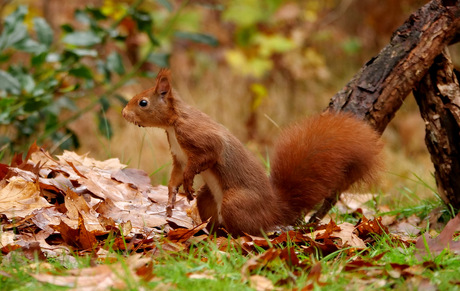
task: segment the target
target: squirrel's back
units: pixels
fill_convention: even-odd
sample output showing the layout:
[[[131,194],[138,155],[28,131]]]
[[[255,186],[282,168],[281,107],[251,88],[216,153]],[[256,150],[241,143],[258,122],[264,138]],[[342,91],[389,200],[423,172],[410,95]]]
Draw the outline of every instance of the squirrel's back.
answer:
[[[330,198],[348,189],[352,184],[362,182],[366,183],[374,181],[376,175],[382,167],[381,151],[383,146],[379,134],[366,123],[347,113],[326,113],[321,115],[308,118],[292,125],[282,132],[277,141],[271,161],[271,180],[275,190],[288,206],[289,211],[286,215],[286,223],[292,223],[301,213],[309,210],[326,198]]]

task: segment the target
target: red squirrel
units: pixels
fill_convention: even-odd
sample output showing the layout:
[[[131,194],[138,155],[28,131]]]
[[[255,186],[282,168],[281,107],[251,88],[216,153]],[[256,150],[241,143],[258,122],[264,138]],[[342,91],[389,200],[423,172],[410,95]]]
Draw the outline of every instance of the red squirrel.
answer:
[[[326,113],[306,119],[292,125],[283,131],[274,148],[274,153],[271,159],[271,172],[268,178],[264,168],[242,143],[224,127],[200,111],[184,103],[173,89],[171,83],[171,75],[169,69],[161,69],[157,76],[155,86],[134,96],[122,111],[123,117],[128,121],[142,127],[157,127],[165,130],[172,154],[173,166],[168,186],[168,196],[167,215],[171,216],[178,189],[182,185],[188,199],[193,200],[193,178],[200,173],[205,183],[196,193],[197,207],[202,221],[210,219],[210,223],[215,229],[222,226],[232,234],[260,234],[277,226],[290,225],[308,211],[324,200],[334,201],[335,197],[356,182],[368,182],[373,180],[380,167],[382,144],[378,133],[363,121],[345,113]]]

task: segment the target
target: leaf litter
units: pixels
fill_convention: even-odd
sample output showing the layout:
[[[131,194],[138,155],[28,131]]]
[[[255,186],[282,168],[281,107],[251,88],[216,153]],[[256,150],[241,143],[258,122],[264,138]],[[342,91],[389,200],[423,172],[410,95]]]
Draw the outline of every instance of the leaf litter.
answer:
[[[287,284],[295,284],[296,278],[308,272],[307,283],[301,290],[312,290],[315,286],[326,286],[327,275],[322,273],[321,263],[311,258],[319,255],[323,257],[340,253],[346,256],[345,271],[363,275],[359,280],[379,287],[382,283],[381,275],[391,278],[405,278],[409,284],[430,284],[423,275],[424,270],[433,266],[433,257],[444,251],[460,253],[460,243],[453,239],[460,230],[460,219],[458,215],[448,223],[442,232],[434,239],[425,234],[416,239],[403,231],[410,225],[410,233],[423,223],[416,220],[398,220],[393,216],[375,216],[364,204],[363,197],[353,200],[349,205],[339,205],[361,218],[355,225],[344,221],[337,225],[333,218],[314,228],[307,226],[287,229],[269,234],[265,237],[245,236],[230,239],[224,230],[221,234],[209,234],[206,229],[207,223],[199,221],[195,205],[187,203],[184,195],[180,195],[172,217],[166,217],[167,187],[151,185],[149,176],[142,170],[129,168],[117,159],[98,161],[86,156],[67,151],[55,158],[34,143],[29,150],[25,159],[16,154],[10,165],[0,164],[0,249],[6,261],[15,250],[21,250],[25,257],[32,261],[37,259],[45,264],[47,259],[75,262],[74,256],[92,256],[92,267],[81,269],[71,265],[68,271],[58,274],[46,270],[31,275],[38,281],[81,290],[101,290],[126,287],[124,278],[128,277],[145,281],[160,280],[154,275],[155,257],[191,251],[191,247],[202,242],[213,242],[224,255],[228,249],[236,248],[249,258],[241,268],[241,279],[257,290],[276,290]],[[387,252],[374,255],[371,259],[357,255],[367,252],[378,236],[387,236],[398,245],[409,247],[415,246],[417,259],[421,262],[416,265],[388,263],[383,259]],[[276,271],[280,264],[291,270],[287,278],[274,282],[259,274],[260,269]],[[190,280],[216,280],[219,276],[210,269],[186,274]],[[120,263],[113,251],[127,255],[126,261]],[[4,271],[2,276],[13,276]],[[111,260],[112,264],[99,264]],[[351,201],[346,196],[342,201]]]

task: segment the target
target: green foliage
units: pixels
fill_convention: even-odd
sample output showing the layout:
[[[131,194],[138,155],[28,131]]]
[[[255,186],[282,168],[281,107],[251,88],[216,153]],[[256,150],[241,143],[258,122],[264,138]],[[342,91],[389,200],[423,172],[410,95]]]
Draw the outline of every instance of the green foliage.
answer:
[[[217,45],[217,41],[211,36],[200,33],[176,31],[174,26],[182,9],[175,11],[168,0],[157,1],[168,9],[168,16],[160,27],[166,27],[162,32],[154,26],[154,14],[141,9],[142,0],[137,0],[130,6],[123,3],[117,4],[108,1],[101,7],[88,7],[74,11],[74,22],[61,25],[61,33],[52,29],[45,19],[38,17],[34,18],[31,24],[26,21],[30,18],[27,6],[20,6],[4,19],[3,28],[0,34],[0,130],[0,150],[6,148],[13,151],[23,151],[34,139],[41,143],[50,142],[63,148],[74,148],[79,146],[78,138],[68,125],[88,111],[94,112],[99,131],[109,139],[112,135],[113,131],[106,114],[113,106],[115,102],[124,105],[126,101],[115,92],[134,78],[150,74],[139,69],[147,64],[163,67],[169,66],[169,52],[162,47],[162,42],[169,42],[176,37],[210,45]],[[126,44],[126,39],[134,34],[138,36],[145,33],[147,41],[139,52]],[[130,60],[129,55],[138,55],[135,61]],[[156,35],[162,36],[160,41]],[[32,27],[29,32],[28,26]]]

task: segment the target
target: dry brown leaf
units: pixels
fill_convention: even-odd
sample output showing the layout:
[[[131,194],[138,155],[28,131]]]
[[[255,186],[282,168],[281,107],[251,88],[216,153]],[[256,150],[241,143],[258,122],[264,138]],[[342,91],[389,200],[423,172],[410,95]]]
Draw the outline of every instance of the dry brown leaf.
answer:
[[[154,265],[152,261],[151,261],[146,264],[139,267],[136,271],[136,275],[140,277],[142,279],[147,282],[151,281],[155,278],[155,274],[153,273]]]
[[[340,231],[341,230],[339,226],[335,225],[337,224],[332,220],[331,219],[327,225],[320,225],[312,235],[315,240],[327,239],[331,238],[331,234],[334,232]]]
[[[142,192],[147,191],[151,186],[151,182],[149,177],[146,172],[138,169],[126,168],[112,173],[111,176],[114,179],[120,182],[130,185],[133,189],[137,189]]]
[[[9,166],[5,164],[0,163],[0,180],[3,180],[9,171]]]
[[[375,213],[375,209],[366,205],[377,197],[377,194],[369,193],[343,193],[340,195],[340,199],[335,206],[338,208],[339,213],[352,213],[360,209],[363,214],[367,216],[374,215]]]
[[[44,230],[49,229],[51,225],[58,225],[61,223],[62,219],[65,215],[64,213],[60,212],[54,207],[50,207],[48,208],[44,208],[39,211],[38,210],[32,218],[31,216],[31,221],[39,228]]]
[[[403,236],[413,237],[414,236],[419,234],[422,228],[420,225],[421,220],[418,216],[414,214],[407,218],[404,218],[399,220],[392,224],[389,228],[391,232],[391,233],[396,234]]]
[[[193,236],[201,230],[202,230],[207,227],[207,222],[205,222],[191,229],[181,228],[173,230],[170,230],[167,235],[167,239],[171,241],[172,242],[183,243],[187,241]]]
[[[318,285],[319,286],[326,286],[327,284],[320,281],[322,269],[321,262],[316,262],[312,267],[308,275],[307,280],[313,282],[309,285],[311,286],[306,286],[307,290],[313,290],[309,288],[311,287],[312,288],[314,287],[314,283]],[[305,287],[304,289],[301,290],[305,290]]]
[[[317,243],[318,243],[318,240],[322,240],[326,239],[330,240],[334,240],[338,238],[341,240],[341,244],[337,246],[346,247],[350,247],[362,249],[362,248],[366,248],[364,241],[358,236],[358,232],[356,231],[356,227],[349,223],[343,223],[337,226],[334,221],[331,220],[328,225],[324,229],[320,229],[306,235],[309,237]],[[320,244],[316,245],[319,246]]]
[[[368,269],[373,267],[378,263],[378,259],[374,259],[374,258],[371,260],[370,261],[361,259],[362,258],[358,258],[354,260],[347,263],[344,268],[344,271],[348,272],[357,270],[362,269]]]
[[[28,158],[26,161],[27,164],[32,165],[40,165],[40,175],[43,177],[47,177],[53,168],[59,168],[59,163],[54,159],[53,159],[49,153],[42,149],[34,151],[30,152],[29,150]]]
[[[146,238],[158,232],[169,231],[168,224],[174,224],[181,227],[192,228],[194,223],[188,215],[191,206],[182,199],[177,202],[173,216],[166,221],[165,208],[167,201],[167,188],[163,186],[159,187],[151,187],[148,175],[143,171],[135,169],[128,169],[116,159],[97,161],[85,155],[80,156],[72,152],[66,152],[56,160],[50,154],[33,144],[24,162],[19,154],[13,160],[10,166],[4,165],[0,166],[1,179],[0,184],[0,214],[6,214],[5,219],[16,219],[3,222],[3,231],[0,243],[2,248],[7,252],[37,241],[45,253],[51,256],[58,255],[59,248],[65,253],[69,252],[65,242],[79,249],[90,249],[97,242],[96,237],[109,232],[123,233],[130,249],[155,249],[155,241]],[[176,246],[164,247],[179,250],[186,246]],[[18,232],[17,236],[8,231],[13,228]]]
[[[100,223],[97,216],[98,216],[97,212],[89,206],[85,199],[68,188],[65,194],[65,206],[67,210],[66,215],[68,216],[61,219],[70,227],[73,228],[77,228],[79,223],[81,223],[80,216],[82,217],[86,228],[89,232],[94,232],[98,235],[102,235],[108,233],[105,229]]]
[[[0,213],[5,215],[9,218],[20,217],[26,217],[36,210],[45,207],[51,207],[52,205],[47,202],[44,198],[40,196],[40,189],[38,184],[24,180],[23,178],[17,177],[10,178],[7,186],[0,190]]]
[[[73,189],[74,187],[71,179],[61,172],[54,172],[54,174],[52,178],[48,178],[41,177],[39,179],[39,184],[41,188],[47,190],[52,191],[55,193],[59,193],[60,191],[64,192],[69,189]]]
[[[356,227],[350,223],[345,222],[339,225],[337,226],[339,226],[341,230],[340,231],[336,231],[331,234],[331,237],[336,237],[341,239],[342,241],[342,246],[345,247],[351,247],[355,248],[362,249],[366,248],[366,244],[364,242],[357,234]]]
[[[107,290],[111,287],[122,288],[126,287],[124,282],[113,271],[111,267],[107,265],[101,265],[94,267],[71,272],[69,276],[64,276],[45,274],[31,274],[32,277],[41,282],[42,282],[65,287],[74,288],[77,290]]]
[[[127,223],[129,220],[131,223],[133,232],[143,234],[147,233],[153,228],[167,224],[166,217],[164,214],[165,207],[147,201],[146,204],[137,205],[129,202],[123,203],[115,203],[109,199],[105,199],[96,206],[97,212],[105,217],[109,217],[115,221]]]
[[[58,160],[64,163],[71,162],[81,173],[85,175],[94,169],[106,171],[108,173],[120,170],[125,168],[128,166],[121,164],[118,158],[114,158],[103,161],[99,161],[92,158],[88,157],[88,154],[80,156],[74,152],[68,151],[64,151],[63,155],[57,156]]]
[[[371,234],[381,235],[385,233],[388,233],[388,229],[381,223],[382,218],[380,217],[375,218],[370,220],[363,216],[361,220],[356,226],[356,228],[359,234],[359,237],[364,239],[368,237]]]
[[[320,242],[312,240],[310,243],[310,246],[302,246],[303,249],[305,254],[316,254],[319,250],[323,256],[326,256],[339,250],[339,245],[335,244],[333,240],[329,239],[324,239],[324,242]]]
[[[284,232],[282,233],[278,236],[270,240],[265,239],[267,238],[252,236],[247,236],[245,237],[248,238],[248,241],[244,243],[248,246],[254,244],[260,247],[264,248],[268,248],[272,245],[274,245],[281,244],[289,242],[295,243],[297,244],[304,243],[310,240],[310,237],[307,236],[297,231],[287,231],[289,232]]]
[[[43,261],[46,260],[46,257],[42,251],[40,246],[39,242],[30,242],[32,243],[28,243],[21,247],[23,254],[27,259],[34,261],[36,258]]]
[[[147,264],[151,260],[147,258],[143,258],[139,255],[133,255],[126,260],[127,269],[122,263],[118,263],[111,265],[100,265],[93,267],[71,270],[63,275],[53,275],[40,273],[38,274],[31,274],[35,279],[41,282],[52,284],[60,286],[73,288],[76,290],[107,290],[112,288],[119,289],[123,289],[127,287],[124,278],[127,276],[131,278],[137,279],[136,271]]]
[[[9,245],[13,245],[15,242],[15,233],[12,231],[0,231],[0,248],[3,248]]]
[[[260,275],[253,275],[249,277],[250,287],[258,291],[264,291],[271,290],[275,290],[275,288],[272,282],[272,281],[265,277]]]
[[[397,215],[388,215],[386,214],[381,216],[382,218],[382,222],[381,220],[382,225],[389,227],[391,225],[395,223],[397,219]],[[391,210],[387,205],[383,205],[378,207],[378,211],[381,213],[386,213],[391,211]]]
[[[186,276],[190,279],[201,279],[216,280],[216,276],[215,271],[211,270],[206,270],[202,272],[187,273]]]
[[[275,259],[279,257],[282,251],[281,249],[272,248],[258,255],[253,257],[246,262],[243,266],[241,270],[241,272],[243,279],[248,280],[250,273],[254,270],[261,267],[265,266],[270,262]]]
[[[55,230],[59,232],[64,240],[67,244],[80,250],[92,250],[96,246],[98,242],[94,234],[86,229],[82,216],[79,216],[77,230],[69,226],[63,221],[57,226],[52,226]]]
[[[445,227],[441,232],[436,238],[430,238],[426,233],[418,238],[415,245],[419,251],[416,255],[417,259],[422,259],[422,257],[428,254],[428,251],[432,256],[436,256],[442,252],[446,248],[456,253],[460,253],[460,241],[453,241],[453,237],[455,232],[460,231],[460,213],[453,218],[449,221]],[[428,250],[425,244],[425,240],[428,247]]]

